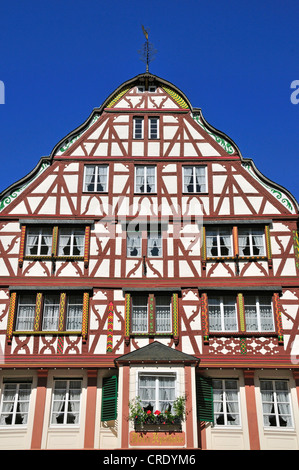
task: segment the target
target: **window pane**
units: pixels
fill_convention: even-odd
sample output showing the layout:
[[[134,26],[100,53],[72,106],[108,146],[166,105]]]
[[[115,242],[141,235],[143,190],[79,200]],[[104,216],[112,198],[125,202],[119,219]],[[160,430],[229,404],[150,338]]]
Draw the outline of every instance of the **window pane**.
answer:
[[[138,139],[142,139],[143,137],[143,118],[134,118],[134,138]]]
[[[155,299],[156,301],[156,331],[159,332],[171,332],[172,328],[171,323],[171,296],[165,295],[157,295]]]
[[[147,306],[148,298],[145,296],[134,296],[132,300],[132,331],[135,332],[147,332],[148,330],[148,319]]]
[[[208,299],[209,311],[209,326],[212,332],[213,331],[221,331],[222,328],[221,323],[221,312],[220,299],[214,298],[210,298]]]
[[[27,228],[26,251],[26,255],[40,255],[45,256],[51,254],[52,240],[52,228]]]
[[[0,425],[26,425],[28,420],[28,415],[29,403],[31,391],[31,383],[8,383],[10,384],[5,384],[2,397],[0,420]]]
[[[160,231],[149,231],[148,234],[148,256],[151,257],[161,257],[162,255],[162,235]]]
[[[157,139],[158,137],[158,118],[154,117],[156,118],[150,118],[149,121],[149,138],[152,139]]]
[[[76,331],[81,330],[82,324],[83,301],[82,295],[78,296],[70,295],[68,298],[67,314],[66,323],[66,330],[71,330]]]
[[[17,316],[16,323],[16,331],[29,331],[33,330],[34,321],[35,313],[36,295],[21,295],[19,299]]]
[[[83,229],[78,229],[60,228],[59,233],[59,248],[58,252],[59,256],[84,256],[84,244],[85,234]]]
[[[55,386],[53,396],[51,424],[64,424],[68,425],[73,424],[79,424],[79,417],[81,394],[81,380],[55,380]]]
[[[46,295],[44,299],[43,322],[42,329],[48,331],[54,331],[58,330],[59,313],[59,309],[60,299],[59,295]]]
[[[141,233],[138,231],[134,232],[127,232],[127,256],[131,257],[132,256],[140,257],[141,255]]]

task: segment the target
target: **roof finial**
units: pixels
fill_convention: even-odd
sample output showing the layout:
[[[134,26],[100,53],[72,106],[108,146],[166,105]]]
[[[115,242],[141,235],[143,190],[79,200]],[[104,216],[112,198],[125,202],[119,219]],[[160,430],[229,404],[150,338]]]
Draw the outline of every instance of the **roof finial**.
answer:
[[[142,47],[142,49],[138,51],[141,55],[140,59],[145,63],[146,63],[146,72],[149,72],[149,63],[156,57],[154,57],[157,51],[154,49],[153,45],[149,42],[148,37],[148,30],[145,29],[143,25],[142,24],[142,28],[146,41]]]

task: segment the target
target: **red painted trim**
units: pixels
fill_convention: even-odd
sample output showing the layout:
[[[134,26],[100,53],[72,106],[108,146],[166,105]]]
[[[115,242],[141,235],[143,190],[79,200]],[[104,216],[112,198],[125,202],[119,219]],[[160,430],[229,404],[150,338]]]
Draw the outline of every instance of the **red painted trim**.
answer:
[[[129,386],[130,366],[123,366],[123,380],[122,384],[119,384],[119,390],[122,390],[122,421],[121,444],[122,449],[129,447],[129,423],[128,419],[129,413]]]
[[[194,425],[193,420],[192,404],[194,400],[193,401],[192,386],[192,381],[191,374],[192,370],[190,366],[185,366],[185,382],[186,404],[186,444],[187,448],[195,448],[193,426]]]
[[[94,449],[95,429],[96,407],[97,385],[97,370],[89,370],[88,373],[87,391],[86,410],[85,428],[84,449]]]
[[[250,446],[250,450],[260,450],[259,431],[257,419],[256,401],[255,397],[254,376],[254,371],[244,371],[245,390],[247,410],[248,422],[249,436]]]
[[[46,396],[46,391],[48,370],[39,370],[38,373],[38,380],[37,384],[36,397],[34,417],[32,435],[31,445],[31,449],[41,449],[42,438],[43,428],[44,415]]]

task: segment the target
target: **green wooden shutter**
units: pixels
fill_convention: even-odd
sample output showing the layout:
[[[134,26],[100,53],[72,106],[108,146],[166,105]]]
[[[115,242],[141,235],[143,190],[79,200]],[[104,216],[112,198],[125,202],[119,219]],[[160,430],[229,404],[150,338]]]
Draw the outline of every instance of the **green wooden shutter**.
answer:
[[[212,379],[208,377],[198,376],[196,378],[196,384],[197,406],[197,416],[198,420],[203,421],[214,422],[213,398],[213,394]]]
[[[103,378],[102,397],[102,404],[101,421],[105,421],[114,420],[117,418],[117,376],[111,376],[113,377]]]

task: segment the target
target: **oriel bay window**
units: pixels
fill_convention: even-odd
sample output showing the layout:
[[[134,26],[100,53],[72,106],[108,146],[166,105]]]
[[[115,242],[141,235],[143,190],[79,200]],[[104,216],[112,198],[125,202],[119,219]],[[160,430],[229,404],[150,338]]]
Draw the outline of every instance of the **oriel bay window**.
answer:
[[[146,374],[140,373],[138,379],[138,395],[140,398],[142,407],[149,410],[153,413],[158,410],[162,413],[166,412],[173,412],[172,407],[176,397],[176,374]]]
[[[75,292],[70,291],[64,292],[47,291],[41,292],[12,292],[11,295],[8,326],[7,331],[7,338],[11,339],[12,335],[24,333],[29,334],[49,332],[63,334],[80,334],[85,338],[87,334],[88,315],[89,305],[89,292]]]

